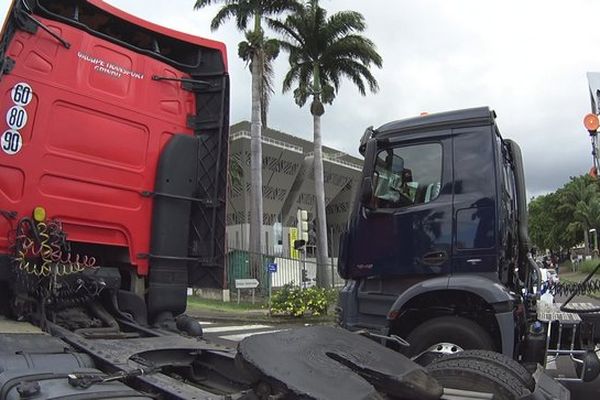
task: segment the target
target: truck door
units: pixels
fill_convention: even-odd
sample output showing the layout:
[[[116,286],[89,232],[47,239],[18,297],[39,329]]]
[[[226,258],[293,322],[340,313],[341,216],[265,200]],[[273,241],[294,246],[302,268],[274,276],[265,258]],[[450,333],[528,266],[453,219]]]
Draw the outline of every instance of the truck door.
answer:
[[[472,273],[493,272],[497,270],[496,255],[496,189],[497,181],[495,176],[494,167],[496,165],[495,138],[489,125],[484,127],[455,129],[453,141],[454,161],[454,196],[456,235],[452,270],[458,273],[465,272]]]
[[[451,178],[452,150],[449,130],[427,135],[427,141],[420,140],[398,144],[390,144],[378,149],[374,158],[365,162],[375,162],[372,178],[372,195],[369,201],[358,206],[358,212],[349,231],[348,266],[351,277],[420,274],[441,274],[450,272],[452,225],[452,191]]]

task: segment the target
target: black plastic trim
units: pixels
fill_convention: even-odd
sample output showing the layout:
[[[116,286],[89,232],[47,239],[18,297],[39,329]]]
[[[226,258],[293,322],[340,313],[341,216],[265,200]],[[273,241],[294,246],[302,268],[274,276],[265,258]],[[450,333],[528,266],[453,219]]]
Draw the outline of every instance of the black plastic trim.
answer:
[[[475,108],[452,111],[432,114],[390,122],[380,127],[375,130],[373,136],[378,139],[390,135],[395,135],[403,132],[434,131],[446,127],[450,127],[454,128],[492,124],[494,123],[495,116],[495,112],[486,107]]]
[[[182,134],[173,136],[166,145],[160,156],[155,185],[156,192],[165,194],[154,199],[151,241],[151,254],[168,254],[174,257],[170,259],[158,258],[151,258],[149,277],[149,288],[147,298],[148,313],[151,320],[162,312],[170,312],[176,315],[183,313],[186,307],[188,278],[187,273],[187,261],[183,258],[188,257],[189,225],[192,203],[188,201],[182,201],[177,197],[193,198],[196,186],[196,180],[197,150],[200,142],[196,137]]]

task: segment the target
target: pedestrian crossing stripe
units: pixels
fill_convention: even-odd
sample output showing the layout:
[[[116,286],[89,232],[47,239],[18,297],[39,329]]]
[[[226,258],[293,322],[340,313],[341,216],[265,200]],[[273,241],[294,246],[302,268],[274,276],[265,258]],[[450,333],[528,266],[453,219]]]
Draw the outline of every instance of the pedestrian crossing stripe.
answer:
[[[203,328],[203,333],[215,333],[228,332],[248,330],[256,330],[260,329],[273,328],[269,325],[261,325],[257,324],[255,325],[249,325],[231,326],[227,326],[211,327]]]
[[[220,336],[221,339],[232,341],[240,341],[248,337],[256,335],[275,333],[284,331],[289,329],[275,329],[277,330],[273,330],[254,332],[250,332],[238,334]]]
[[[286,328],[278,329],[272,325],[260,324],[238,325],[224,325],[218,322],[206,321],[197,321],[202,326],[204,334],[212,335],[212,337],[233,342],[238,342],[248,337],[255,335],[281,332],[289,330],[291,328]]]

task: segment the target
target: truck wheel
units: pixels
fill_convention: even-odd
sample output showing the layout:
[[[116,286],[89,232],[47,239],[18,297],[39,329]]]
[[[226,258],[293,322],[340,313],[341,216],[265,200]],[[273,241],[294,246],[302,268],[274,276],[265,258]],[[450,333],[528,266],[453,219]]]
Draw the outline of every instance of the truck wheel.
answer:
[[[433,363],[426,367],[427,371],[446,389],[451,389],[468,390],[493,394],[494,400],[515,400],[531,393],[521,381],[493,362],[480,360],[475,360],[471,358],[462,359],[458,357],[454,359],[436,363]]]
[[[479,350],[468,350],[455,354],[447,355],[433,361],[431,364],[440,364],[449,361],[458,359],[465,360],[471,360],[490,363],[501,369],[521,382],[526,388],[532,392],[535,390],[535,381],[533,377],[523,366],[513,359],[502,354],[491,351]]]
[[[416,356],[429,349],[433,352],[437,352],[441,354],[450,354],[469,349],[494,350],[493,342],[489,334],[480,326],[474,322],[465,318],[454,316],[446,316],[429,320],[420,325],[411,332],[407,339],[410,345],[407,356],[411,357]]]

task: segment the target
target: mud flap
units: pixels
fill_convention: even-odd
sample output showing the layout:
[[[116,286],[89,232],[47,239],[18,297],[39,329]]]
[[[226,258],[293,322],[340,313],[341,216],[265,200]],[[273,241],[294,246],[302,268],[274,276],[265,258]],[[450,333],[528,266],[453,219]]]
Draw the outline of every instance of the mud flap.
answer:
[[[556,380],[551,377],[544,371],[542,367],[538,365],[537,369],[533,376],[536,382],[536,387],[533,393],[519,400],[570,400],[570,393],[568,389]]]
[[[260,385],[272,395],[282,395],[286,398],[363,400],[370,399],[383,399],[382,393],[405,398],[428,400],[439,399],[444,391],[434,378],[430,377],[424,369],[401,354],[386,348],[371,340],[339,328],[316,326],[284,332],[251,336],[239,344],[237,359],[238,365],[252,376],[255,385]]]

